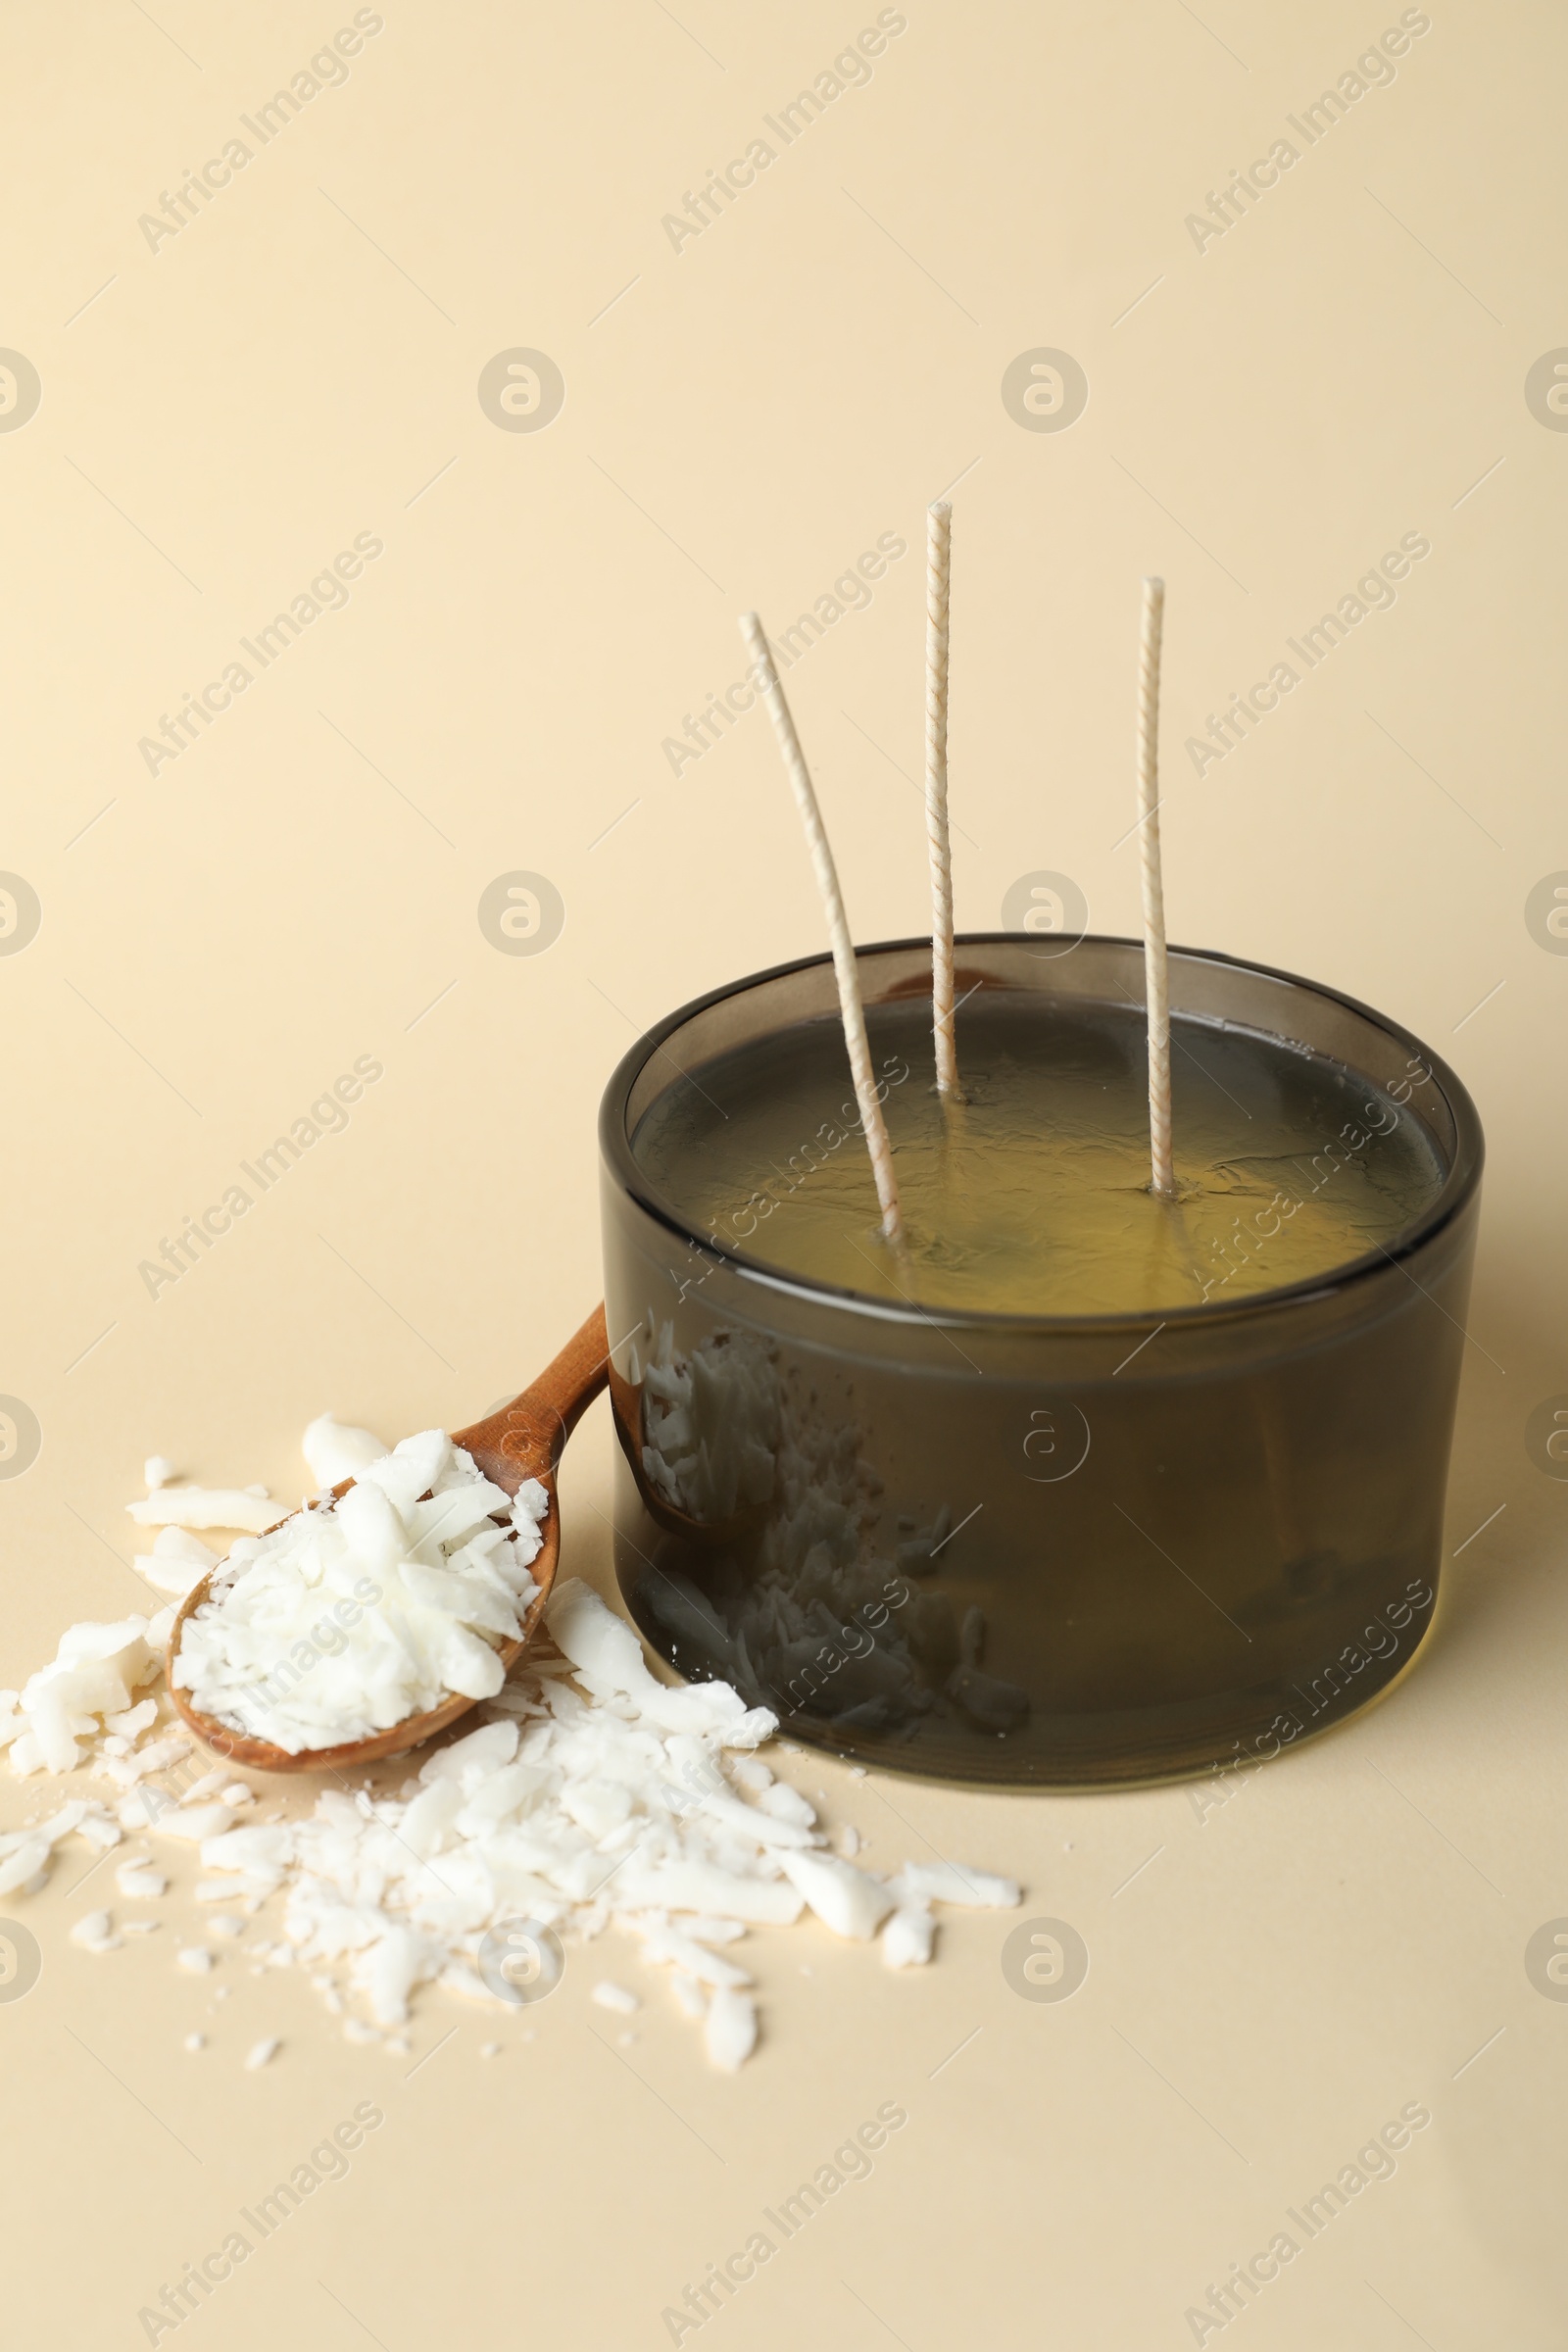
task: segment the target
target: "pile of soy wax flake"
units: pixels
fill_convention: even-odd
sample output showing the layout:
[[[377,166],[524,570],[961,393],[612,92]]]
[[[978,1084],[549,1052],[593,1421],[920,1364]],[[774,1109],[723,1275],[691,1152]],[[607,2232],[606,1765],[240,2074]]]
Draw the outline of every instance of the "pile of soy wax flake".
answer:
[[[669,1687],[649,1673],[637,1633],[578,1579],[558,1585],[546,1609],[546,1633],[509,1679],[489,1675],[468,1644],[500,1632],[506,1604],[469,1593],[458,1609],[468,1675],[488,1685],[468,1733],[431,1750],[393,1795],[333,1779],[304,1818],[255,1813],[257,1790],[228,1765],[206,1771],[165,1690],[163,1654],[178,1600],[220,1562],[196,1530],[246,1530],[217,1587],[238,1588],[279,1511],[262,1488],[209,1489],[174,1479],[168,1459],[153,1456],[133,1518],[160,1531],[137,1570],[172,1601],[151,1616],[74,1626],[21,1691],[0,1691],[0,1740],[19,1779],[70,1775],[72,1791],[57,1808],[0,1836],[0,1894],[39,1892],[65,1840],[126,1850],[116,1871],[117,1905],[78,1917],[72,1939],[103,1954],[158,1925],[147,1908],[168,1893],[171,1858],[194,1848],[201,1868],[192,1890],[220,1943],[254,1929],[251,1958],[305,1969],[350,2038],[407,2048],[399,2033],[421,1986],[500,2005],[519,2000],[512,1959],[520,1941],[570,1953],[612,1927],[635,1942],[702,2032],[710,2062],[733,2071],[752,2054],[759,2031],[752,1976],[738,1952],[753,1930],[789,1927],[808,1913],[837,1936],[877,1943],[895,1970],[931,1960],[940,1905],[1012,1906],[1021,1898],[1016,1883],[949,1859],[927,1858],[884,1875],[855,1860],[861,1840],[847,1823],[831,1842],[811,1803],[762,1757],[777,1721],[720,1682]],[[464,1510],[456,1537],[388,1526],[414,1498],[397,1467],[416,1456],[423,1490],[472,1495],[476,1466],[438,1432],[393,1447],[323,1415],[306,1431],[305,1452],[318,1494],[347,1475],[392,1498],[393,1512],[376,1514],[378,1596],[354,1623],[355,1642],[326,1646],[339,1723],[359,1724],[375,1702],[343,1660],[373,1661],[375,1613],[430,1607],[436,1571],[480,1535],[460,1575],[512,1546],[492,1582],[525,1607],[532,1509]],[[633,1989],[601,1981],[593,1997],[623,2014],[642,2005]],[[207,1941],[181,1946],[175,1964],[203,1976],[218,1957]],[[247,2064],[266,2065],[279,2045],[271,2036],[252,2048]],[[301,1744],[324,1744],[335,1727],[328,1715]]]

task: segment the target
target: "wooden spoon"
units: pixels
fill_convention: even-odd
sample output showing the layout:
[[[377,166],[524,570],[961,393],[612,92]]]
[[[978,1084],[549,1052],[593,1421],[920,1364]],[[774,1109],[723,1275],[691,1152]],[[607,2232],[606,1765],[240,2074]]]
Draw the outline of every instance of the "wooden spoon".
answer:
[[[468,1450],[482,1474],[513,1496],[526,1478],[537,1478],[546,1489],[550,1506],[541,1527],[542,1546],[529,1569],[540,1590],[527,1609],[519,1636],[495,1645],[506,1672],[511,1673],[537,1630],[553,1586],[560,1555],[560,1519],[555,1481],[561,1453],[575,1422],[608,1382],[609,1345],[603,1305],[599,1306],[541,1376],[512,1402],[469,1428],[452,1434],[452,1443]],[[172,1630],[166,1665],[169,1692],[181,1718],[205,1744],[235,1764],[267,1772],[341,1771],[398,1754],[432,1738],[479,1702],[461,1694],[450,1694],[432,1709],[406,1718],[382,1733],[328,1748],[311,1748],[295,1753],[242,1734],[197,1711],[174,1680],[173,1669],[185,1621],[210,1595],[211,1576],[203,1578],[183,1602]],[[331,1491],[339,1497],[356,1482],[345,1479]]]

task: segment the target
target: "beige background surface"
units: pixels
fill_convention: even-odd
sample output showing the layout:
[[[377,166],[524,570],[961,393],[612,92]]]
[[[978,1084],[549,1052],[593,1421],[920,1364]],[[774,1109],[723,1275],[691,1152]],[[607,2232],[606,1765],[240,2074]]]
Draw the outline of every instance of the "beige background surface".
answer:
[[[75,1869],[24,1910],[44,1953],[36,1989],[1,2010],[7,2340],[99,2348],[144,2341],[136,2312],[364,2098],[386,2125],[186,2328],[214,2348],[527,2340],[596,2351],[669,2341],[660,2313],[885,2100],[909,2124],[703,2333],[734,2347],[1179,2346],[1187,2310],[1409,2100],[1433,2125],[1233,2326],[1257,2347],[1559,2344],[1568,2013],[1526,1979],[1526,1939],[1568,1907],[1562,1826],[1563,1490],[1526,1455],[1529,1412],[1568,1383],[1561,1210],[1563,961],[1526,930],[1526,894],[1568,861],[1562,784],[1560,485],[1568,445],[1526,408],[1525,371],[1562,342],[1562,16],[1544,5],[1433,5],[1430,29],[1248,216],[1200,253],[1184,220],[1398,18],[1370,2],[929,6],[724,216],[676,253],[661,220],[875,18],[871,7],[609,0],[551,11],[386,0],[383,30],[182,230],[151,251],[139,221],[351,19],[347,7],[84,0],[0,24],[9,239],[1,337],[40,372],[38,414],[1,442],[5,867],[42,901],[38,937],[0,964],[7,1146],[0,1386],[38,1414],[42,1455],[1,1490],[0,1683],[20,1683],[71,1619],[135,1607],[124,1507],[154,1447],[215,1481],[299,1482],[298,1430],[323,1405],[390,1432],[467,1417],[529,1376],[597,1296],[594,1109],[606,1073],[645,1021],[736,972],[817,948],[821,924],[771,742],[755,716],[673,777],[662,742],[742,668],[735,612],[792,619],[883,532],[917,545],[925,502],[956,481],[953,749],[959,925],[994,928],[1007,884],[1036,867],[1070,873],[1104,930],[1135,927],[1130,697],[1139,573],[1168,579],[1165,839],[1172,934],[1327,978],[1413,1025],[1476,1091],[1493,1157],[1449,1511],[1450,1595],[1423,1666],[1384,1706],[1200,1814],[1187,1789],[1073,1800],[973,1796],[793,1763],[891,1861],[926,1841],[1024,1879],[1027,1912],[1070,1919],[1092,1949],[1088,1984],[1060,2007],[1015,1999],[997,1959],[1010,1917],[954,1916],[936,1968],[902,1982],[815,1929],[756,1937],[766,2039],[740,2079],[713,2077],[657,1984],[628,2049],[595,2034],[585,1965],[521,2032],[427,1996],[407,2061],[347,2045],[304,1984],[226,1963],[227,2005],[172,1966],[190,1869],[158,1936],[102,1960],[68,1944]],[[920,579],[912,555],[791,676],[860,937],[920,928]],[[1183,743],[1409,530],[1432,555],[1243,746],[1197,779]],[[385,1077],[180,1283],[150,1298],[137,1266],[363,1054]],[[137,744],[363,531],[385,553],[194,745],[150,775]],[[596,1407],[564,1476],[566,1566],[608,1585],[609,1426]],[[498,955],[475,920],[480,892],[513,869],[547,874],[567,909],[549,954]],[[1072,353],[1091,394],[1070,431],[1023,431],[999,396],[1006,365],[1037,346]],[[500,431],[475,396],[484,364],[515,346],[550,354],[567,390],[548,430]],[[286,2046],[259,2078],[238,2057],[266,2030]],[[0,1827],[36,1793],[0,1778]]]

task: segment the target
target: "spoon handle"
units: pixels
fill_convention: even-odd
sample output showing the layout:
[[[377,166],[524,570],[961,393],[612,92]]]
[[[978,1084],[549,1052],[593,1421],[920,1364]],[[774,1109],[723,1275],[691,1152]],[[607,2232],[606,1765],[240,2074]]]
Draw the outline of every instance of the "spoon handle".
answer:
[[[552,1475],[569,1432],[608,1382],[610,1350],[603,1304],[597,1307],[543,1373],[509,1405],[467,1429],[453,1433],[453,1444],[465,1446],[487,1477],[513,1494],[526,1478]]]

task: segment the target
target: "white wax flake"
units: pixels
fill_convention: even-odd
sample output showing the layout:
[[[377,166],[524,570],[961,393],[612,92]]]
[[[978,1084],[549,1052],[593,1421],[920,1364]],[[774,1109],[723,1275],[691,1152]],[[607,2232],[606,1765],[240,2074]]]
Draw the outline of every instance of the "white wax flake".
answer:
[[[989,1907],[1016,1907],[1022,1892],[1017,1882],[951,1861],[931,1863],[906,1863],[891,1883],[894,1892],[901,1901],[938,1900],[956,1906]]]
[[[88,1952],[102,1953],[121,1948],[121,1938],[114,1933],[111,1913],[107,1910],[95,1910],[82,1915],[70,1929],[70,1940]]]
[[[222,1832],[232,1829],[233,1817],[232,1810],[220,1802],[212,1802],[184,1808],[172,1805],[154,1810],[147,1826],[157,1835],[187,1842],[206,1843]]]
[[[371,1736],[457,1693],[475,1699],[494,1696],[505,1679],[496,1644],[516,1636],[537,1588],[528,1568],[541,1544],[532,1496],[509,1497],[439,1431],[428,1431],[360,1466],[356,1483],[337,1500],[297,1513],[260,1543],[237,1543],[206,1600],[185,1623],[174,1676],[202,1713],[296,1754]]]
[[[28,1886],[47,1867],[51,1848],[43,1839],[24,1839],[0,1860],[0,1894]]]
[[[838,1851],[843,1858],[852,1860],[859,1853],[861,1841],[858,1831],[853,1824],[844,1824],[840,1830]]]
[[[641,2006],[640,1997],[628,1988],[612,1981],[605,1980],[594,1984],[590,1997],[598,2006],[625,2015],[634,2014]]]
[[[0,1835],[0,1893],[41,1886],[59,1839],[74,1834],[103,1852],[131,1829],[199,1847],[198,1902],[222,1905],[207,1933],[232,1947],[262,1905],[280,1892],[284,1936],[243,1952],[257,1976],[298,1961],[352,2043],[407,2055],[410,2005],[424,1985],[503,2008],[490,1934],[523,1918],[574,1949],[612,1928],[667,1978],[676,2003],[702,2029],[711,2064],[733,2071],[751,2052],[759,2029],[750,1973],[731,1948],[755,1929],[789,1927],[808,1909],[837,1934],[863,1942],[881,1930],[881,1958],[894,1968],[923,1964],[934,1945],[933,1903],[1015,1903],[1012,1882],[955,1863],[910,1863],[893,1879],[850,1858],[864,1846],[845,1825],[817,1824],[816,1808],[756,1753],[777,1721],[724,1682],[671,1687],[650,1672],[637,1633],[578,1581],[559,1585],[545,1615],[560,1655],[527,1658],[501,1689],[493,1644],[526,1608],[548,1495],[531,1480],[510,1500],[436,1430],[359,1463],[343,1503],[302,1513],[267,1542],[242,1534],[222,1566],[208,1663],[232,1698],[308,1642],[313,1661],[281,1698],[300,1720],[300,1748],[345,1740],[367,1725],[366,1692],[373,1684],[388,1724],[407,1710],[410,1683],[424,1675],[432,1698],[460,1683],[451,1666],[483,1651],[488,1698],[462,1736],[425,1752],[398,1789],[322,1788],[308,1817],[253,1808],[251,1788],[224,1769],[205,1770],[176,1795],[147,1779],[189,1751],[177,1730],[134,1746],[158,1723],[157,1682],[174,1612],[70,1629],[55,1659],[20,1692],[0,1692],[0,1739],[19,1777],[68,1771],[87,1759],[123,1792],[114,1808],[74,1797],[49,1817]],[[153,1552],[185,1575],[213,1557],[194,1536],[171,1524]],[[159,1866],[138,1852],[120,1866],[126,1899],[164,1889]],[[185,1945],[176,1964],[210,1976],[213,2007],[230,1996],[207,1946]],[[74,1938],[89,1951],[121,1945],[110,1914],[78,1921]],[[363,1577],[381,1587],[349,1629],[329,1613]],[[606,1978],[590,1997],[624,2019],[639,1995]],[[257,2069],[280,2047],[270,2035],[245,2062]],[[728,1471],[691,1456],[694,1476],[728,1478]],[[359,1717],[334,1712],[346,1689]],[[348,2016],[345,1989],[370,2020]],[[243,1625],[231,1601],[250,1594]]]
[[[655,1681],[644,1660],[640,1641],[633,1627],[607,1610],[587,1585],[574,1579],[557,1587],[546,1613],[550,1634],[589,1689],[629,1696],[649,1722],[669,1733],[719,1733],[725,1746],[753,1748],[775,1728],[775,1719],[764,1709],[748,1709],[735,1690],[717,1681],[671,1688]]]
[[[302,1450],[318,1489],[324,1491],[349,1478],[357,1478],[361,1471],[392,1450],[368,1430],[337,1421],[331,1413],[323,1413],[308,1425],[302,1440]]]
[[[223,1787],[227,1777],[227,1767],[218,1767],[200,1777],[180,1793],[179,1802],[184,1805],[215,1797]]]
[[[690,1976],[677,1972],[671,1977],[671,1988],[679,2005],[687,2017],[695,2021],[702,2021],[707,2015],[708,1997],[700,1984]]]
[[[45,1883],[54,1847],[74,1833],[102,1851],[118,1840],[120,1832],[94,1800],[74,1799],[62,1806],[55,1814],[16,1832],[0,1835],[0,1894],[16,1890],[34,1892]]]
[[[247,2053],[244,2064],[247,2071],[259,2071],[270,2064],[281,2046],[280,2038],[273,2036],[258,2040]]]
[[[208,1489],[195,1485],[166,1485],[139,1501],[126,1505],[127,1511],[140,1527],[237,1530],[259,1536],[275,1523],[279,1515],[276,1504],[267,1497],[265,1490]]]
[[[705,1860],[673,1858],[660,1864],[630,1859],[617,1871],[616,1884],[619,1899],[638,1908],[705,1911],[721,1905],[751,1925],[792,1925],[806,1906],[806,1898],[795,1886],[776,1878],[742,1876],[728,1867]]]
[[[193,2053],[199,2052],[207,2046],[207,2036],[199,2032],[192,2032],[183,2037],[182,2047],[188,2052]]]
[[[177,1966],[188,1973],[201,1974],[210,1973],[215,1964],[215,1956],[207,1947],[198,1945],[181,1948],[176,1955]]]
[[[709,1992],[746,1992],[750,1975],[724,1950],[754,1922],[784,1925],[798,1917],[807,1901],[840,1933],[866,1939],[896,1899],[880,1880],[822,1850],[823,1835],[744,1799],[726,1780],[724,1733],[669,1728],[659,1720],[668,1695],[620,1642],[629,1632],[585,1588],[562,1588],[561,1622],[591,1694],[525,1665],[508,1688],[504,1713],[427,1756],[399,1798],[324,1790],[311,1820],[235,1830],[203,1843],[203,1866],[254,1883],[270,1872],[289,1888],[285,1927],[306,1964],[342,1963],[379,2027],[398,2026],[421,1982],[483,2003],[501,1998],[474,1965],[489,1926],[520,1915],[584,1936],[613,1922],[679,1981],[675,1998],[709,2013]],[[713,2046],[730,2057],[748,2038],[744,2010],[722,2003]],[[730,1691],[710,1709],[749,1742],[761,1729]]]
[[[158,1932],[163,1924],[157,1920],[133,1920],[122,1923],[121,1933],[125,1936],[142,1936]]]
[[[150,1554],[138,1554],[133,1563],[137,1573],[157,1589],[180,1600],[218,1565],[218,1555],[185,1528],[170,1525],[159,1529]]]
[[[806,1828],[814,1826],[817,1814],[810,1802],[799,1791],[787,1783],[775,1781],[763,1790],[759,1799],[760,1808],[773,1818],[782,1822]]]
[[[723,1946],[742,1938],[747,1933],[745,1924],[738,1920],[707,1917],[700,1914],[684,1920],[683,1924],[686,1934],[703,1943]]]
[[[169,1884],[167,1877],[146,1859],[124,1861],[116,1871],[116,1884],[122,1895],[136,1899],[157,1899],[167,1891]]]
[[[21,1692],[1,1735],[11,1741],[12,1770],[21,1774],[41,1770],[62,1774],[82,1761],[81,1728],[97,1729],[92,1719],[129,1712],[137,1688],[153,1679],[161,1668],[148,1619],[137,1616],[113,1623],[82,1623],[63,1635],[55,1660],[32,1676]]]
[[[176,1475],[175,1466],[165,1456],[154,1454],[146,1458],[143,1475],[146,1488],[152,1493],[169,1484]]]
[[[181,1734],[172,1734],[142,1747],[126,1758],[108,1760],[103,1767],[106,1776],[119,1787],[130,1788],[149,1776],[161,1772],[188,1751],[191,1741]],[[171,1802],[160,1789],[150,1803],[150,1812]]]
[[[736,2072],[751,2054],[757,2040],[758,2023],[755,2004],[745,1992],[719,1986],[710,1995],[705,2029],[705,2044],[710,2063],[724,2071]]]
[[[881,1931],[880,1947],[884,1963],[891,1969],[926,1965],[932,1957],[935,1925],[932,1913],[923,1904],[903,1904],[887,1919]]]
[[[649,1923],[629,1922],[643,1937],[644,1956],[652,1961],[668,1963],[689,1979],[712,1985],[742,1987],[753,1982],[745,1969],[705,1945],[696,1936],[657,1919]]]
[[[115,1738],[127,1741],[133,1741],[156,1722],[158,1714],[157,1701],[147,1697],[125,1712],[104,1717],[107,1733]]]
[[[481,2044],[478,2053],[481,2058],[491,2059],[501,2056],[503,2052],[503,2044],[492,2041]]]
[[[780,1858],[786,1874],[819,1919],[841,1936],[863,1940],[873,1936],[884,1915],[894,1907],[895,1897],[880,1881],[844,1860],[824,1854],[784,1853]]]

